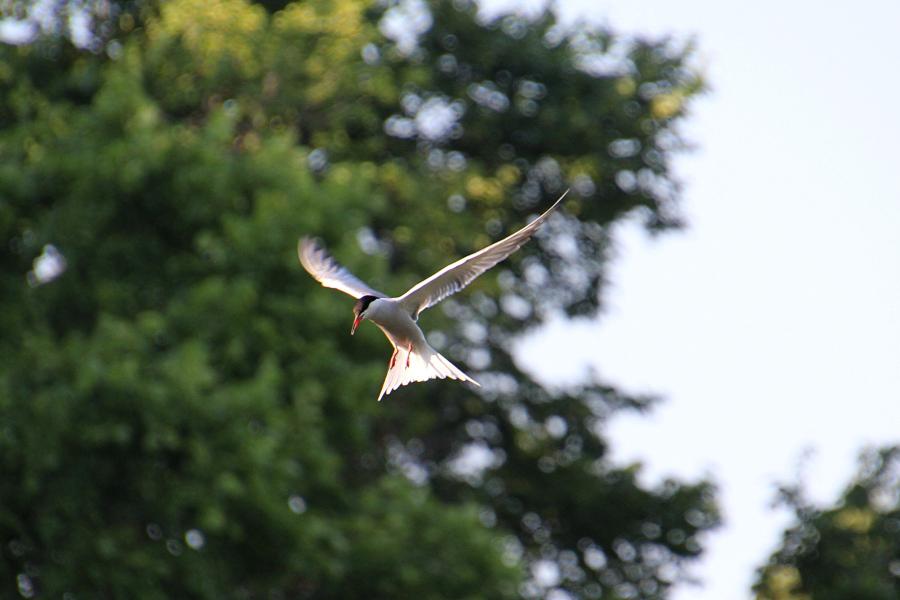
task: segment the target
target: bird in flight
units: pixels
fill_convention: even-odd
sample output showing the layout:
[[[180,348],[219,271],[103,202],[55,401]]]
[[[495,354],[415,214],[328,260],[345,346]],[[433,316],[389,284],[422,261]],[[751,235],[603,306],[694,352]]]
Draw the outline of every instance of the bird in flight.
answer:
[[[479,384],[431,347],[417,324],[417,318],[421,312],[464,288],[479,276],[513,253],[529,240],[566,196],[568,189],[550,208],[529,224],[507,237],[451,264],[414,286],[400,297],[390,297],[370,287],[333,259],[324,248],[308,237],[301,238],[298,245],[299,260],[306,271],[324,287],[336,289],[358,299],[353,308],[354,318],[350,333],[354,334],[362,321],[369,320],[381,329],[394,348],[378,401],[385,395],[408,383],[447,378]]]

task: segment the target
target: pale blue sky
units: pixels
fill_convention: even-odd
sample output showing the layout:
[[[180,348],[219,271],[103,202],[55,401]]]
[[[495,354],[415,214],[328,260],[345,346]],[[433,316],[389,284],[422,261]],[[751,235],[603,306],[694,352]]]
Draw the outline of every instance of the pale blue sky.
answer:
[[[567,19],[580,15],[623,31],[696,36],[700,51],[698,61],[711,83],[711,92],[696,105],[683,130],[699,149],[677,160],[677,171],[685,182],[684,211],[690,224],[686,231],[649,240],[636,223],[618,230],[620,256],[613,270],[608,313],[596,321],[555,325],[527,340],[519,353],[522,362],[549,382],[571,381],[590,364],[606,378],[634,391],[655,391],[667,399],[650,416],[619,417],[610,428],[615,458],[624,461],[643,460],[650,483],[667,474],[689,477],[711,474],[719,483],[726,524],[708,539],[706,559],[693,570],[703,587],[684,586],[673,595],[676,600],[724,600],[748,598],[753,575],[777,544],[787,514],[770,510],[775,481],[792,481],[804,449],[815,449],[804,476],[815,499],[832,502],[854,471],[857,451],[866,444],[900,442],[900,126],[900,79],[895,75],[900,53],[900,3],[869,0],[831,3],[763,0],[752,3],[646,0],[562,0],[560,9]],[[574,356],[547,355],[539,350],[564,337]]]

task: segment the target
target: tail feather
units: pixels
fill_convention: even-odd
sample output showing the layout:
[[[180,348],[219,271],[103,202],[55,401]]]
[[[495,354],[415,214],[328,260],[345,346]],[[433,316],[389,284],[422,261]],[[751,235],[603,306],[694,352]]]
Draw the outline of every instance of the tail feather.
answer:
[[[449,377],[452,375],[452,371],[445,365],[443,361],[438,358],[441,355],[437,354],[432,357],[430,362],[431,366],[443,377]]]
[[[459,369],[439,353],[429,346],[423,348],[414,348],[411,353],[404,348],[398,348],[398,352],[394,366],[388,369],[378,400],[400,387],[413,382],[422,382],[436,378],[441,379],[448,378],[468,382],[480,387],[478,383]]]

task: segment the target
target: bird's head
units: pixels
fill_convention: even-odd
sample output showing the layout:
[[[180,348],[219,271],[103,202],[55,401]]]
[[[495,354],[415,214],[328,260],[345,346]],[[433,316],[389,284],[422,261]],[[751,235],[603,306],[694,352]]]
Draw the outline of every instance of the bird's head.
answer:
[[[353,335],[361,322],[367,318],[367,311],[370,305],[378,297],[370,295],[365,295],[360,298],[353,307],[354,319],[350,334]]]

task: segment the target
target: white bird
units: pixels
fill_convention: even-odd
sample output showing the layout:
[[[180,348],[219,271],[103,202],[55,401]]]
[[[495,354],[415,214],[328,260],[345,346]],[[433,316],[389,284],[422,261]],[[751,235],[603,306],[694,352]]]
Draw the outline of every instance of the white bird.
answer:
[[[533,221],[510,236],[453,263],[416,285],[400,297],[390,297],[371,288],[334,260],[325,249],[309,238],[301,238],[298,245],[299,260],[308,273],[326,288],[334,288],[358,299],[353,308],[354,318],[351,336],[363,320],[370,320],[381,329],[394,348],[378,401],[399,387],[412,382],[426,381],[433,378],[449,378],[479,384],[431,347],[416,322],[421,312],[462,289],[483,273],[510,255],[527,242],[566,196],[567,190],[549,209]]]

